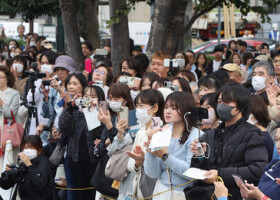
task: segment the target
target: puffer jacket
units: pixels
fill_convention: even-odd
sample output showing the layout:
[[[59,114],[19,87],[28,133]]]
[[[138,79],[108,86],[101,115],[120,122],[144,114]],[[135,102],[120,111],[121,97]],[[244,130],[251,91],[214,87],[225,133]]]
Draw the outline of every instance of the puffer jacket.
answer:
[[[240,175],[243,179],[248,181],[248,183],[252,183],[257,185],[260,178],[268,162],[268,154],[263,136],[258,128],[246,122],[244,118],[239,119],[233,126],[225,127],[224,121],[216,130],[204,134],[201,139],[202,141],[214,146],[213,151],[215,152],[210,152],[211,156],[207,159],[202,160],[193,157],[191,166],[207,170],[214,169],[218,170],[218,176],[222,177],[226,186],[229,190],[229,194],[233,195],[233,199],[242,199],[240,193],[239,189],[236,184],[232,176],[232,174]],[[229,153],[231,148],[234,144],[242,135],[240,134],[246,134],[241,143],[237,147],[225,167],[221,168],[221,164],[226,155]],[[210,137],[206,134],[214,134],[214,142],[208,141]]]

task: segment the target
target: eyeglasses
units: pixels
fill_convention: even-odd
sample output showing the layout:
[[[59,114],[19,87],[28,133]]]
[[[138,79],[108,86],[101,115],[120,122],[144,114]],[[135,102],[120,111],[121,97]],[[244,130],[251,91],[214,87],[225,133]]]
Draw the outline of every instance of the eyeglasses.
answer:
[[[100,73],[98,74],[103,76],[107,74],[107,73],[103,71],[98,71],[100,70],[96,69],[95,68],[94,73]]]
[[[275,60],[274,58],[273,63],[279,64],[280,62],[280,60]]]
[[[2,79],[6,78],[6,76],[0,76],[0,79]]]

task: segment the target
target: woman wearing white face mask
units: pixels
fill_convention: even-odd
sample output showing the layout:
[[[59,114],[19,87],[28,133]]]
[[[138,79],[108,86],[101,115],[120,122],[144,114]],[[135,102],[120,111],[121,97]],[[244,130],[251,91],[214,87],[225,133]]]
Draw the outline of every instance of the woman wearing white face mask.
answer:
[[[12,72],[16,80],[13,88],[19,91],[21,96],[23,95],[23,94],[27,79],[28,79],[24,73],[24,72],[27,68],[27,61],[25,57],[20,55],[18,55],[14,57],[12,63],[13,63],[11,68],[11,72]]]
[[[215,93],[210,93],[201,97],[200,104],[200,106],[207,109],[208,111],[208,117],[207,119],[203,119],[202,122],[201,130],[205,131],[216,128],[218,127],[219,123],[218,114],[217,116],[216,110],[217,104],[215,100]]]
[[[152,117],[158,117],[163,119],[163,112],[164,100],[162,95],[159,91],[151,89],[147,89],[138,94],[135,100],[136,104],[136,116],[140,124],[139,131],[137,131],[134,143],[132,152],[127,152],[130,157],[127,168],[130,172],[127,177],[124,181],[120,183],[118,200],[122,200],[127,198],[126,197],[132,196],[136,192],[132,189],[137,187],[137,183],[136,179],[141,175],[144,158],[144,144],[148,139],[147,131],[150,130],[152,123]],[[128,123],[125,119],[121,119],[117,124],[118,133],[114,140],[108,153],[108,155],[111,155],[117,151],[133,141],[131,136],[126,130]],[[140,195],[139,192],[136,194]]]
[[[39,136],[35,135],[27,135],[22,145],[22,151],[19,155],[20,163],[19,165],[23,167],[26,171],[26,175],[24,179],[20,181],[16,182],[12,176],[7,176],[7,180],[2,183],[3,189],[8,189],[12,187],[18,182],[19,195],[22,200],[38,199],[45,200],[50,200],[54,199],[53,193],[53,189],[50,171],[49,168],[49,162],[47,157],[43,153],[43,149],[41,140]],[[6,171],[11,170],[7,164]],[[3,178],[2,176],[2,181],[4,181]]]
[[[52,78],[57,74],[54,71],[54,65],[57,57],[58,57],[57,53],[54,52],[50,50],[51,51],[46,51],[42,53],[39,59],[40,63],[40,70],[42,73],[46,73],[47,77],[48,78]]]
[[[44,104],[43,97],[44,99],[43,90],[45,89],[42,85],[42,81],[44,80],[48,80],[49,78],[54,77],[55,73],[53,73],[54,64],[58,54],[52,51],[46,51],[44,52],[43,52],[39,59],[41,67],[41,71],[42,73],[46,73],[46,78],[39,79],[35,81],[35,86],[36,86],[34,95],[35,99],[35,103],[37,107],[38,119],[39,123],[48,124],[49,120],[49,119],[44,117],[40,114],[42,110],[43,102]],[[29,132],[31,135],[36,129],[36,122],[35,118],[32,118],[32,119]],[[31,90],[29,90],[27,97],[27,101],[31,103],[33,100],[33,96]],[[42,66],[45,66],[44,71],[42,71]]]
[[[270,120],[267,106],[266,104],[262,97],[258,95],[251,95],[251,112],[247,121],[249,123],[253,125],[254,125],[260,129],[265,141],[265,145],[269,155],[269,161],[271,161],[273,155],[274,147],[274,143],[272,139],[272,137],[275,137],[275,135],[271,136],[267,129],[268,124],[269,126]]]
[[[122,106],[126,106],[130,109],[128,110],[133,110],[133,105],[129,89],[127,85],[122,83],[118,83],[111,85],[111,86],[108,91],[109,102],[108,102],[110,110],[107,110],[107,113],[103,113],[103,112],[100,108],[98,116],[99,121],[105,125],[106,129],[104,133],[101,137],[101,141],[98,147],[100,149],[100,153],[103,154],[105,148],[112,142],[114,137],[116,136],[118,131],[115,127],[117,123],[118,119],[120,119],[120,107]]]

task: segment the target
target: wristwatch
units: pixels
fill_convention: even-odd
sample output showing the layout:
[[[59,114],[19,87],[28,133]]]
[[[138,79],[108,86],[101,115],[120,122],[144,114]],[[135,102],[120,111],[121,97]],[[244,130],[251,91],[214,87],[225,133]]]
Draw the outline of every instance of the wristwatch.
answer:
[[[170,154],[166,153],[164,155],[163,153],[162,160],[165,161],[166,161],[169,155]]]

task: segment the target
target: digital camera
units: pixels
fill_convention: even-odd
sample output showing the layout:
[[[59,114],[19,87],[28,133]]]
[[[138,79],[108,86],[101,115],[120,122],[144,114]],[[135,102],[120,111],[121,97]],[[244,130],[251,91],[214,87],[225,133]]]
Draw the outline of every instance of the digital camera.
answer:
[[[75,105],[85,107],[89,107],[91,103],[91,99],[90,98],[86,98],[80,97],[82,98],[76,98],[75,101]]]
[[[4,182],[9,181],[15,181],[16,183],[24,181],[25,178],[27,173],[27,169],[23,162],[17,165],[15,164],[10,164],[9,166],[10,170],[6,171],[4,171],[1,175],[2,179]]]

